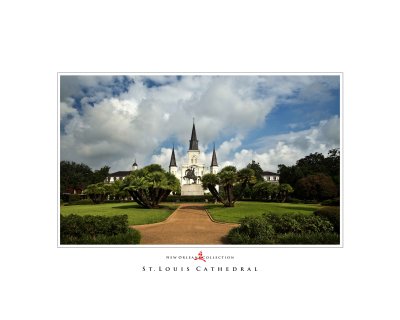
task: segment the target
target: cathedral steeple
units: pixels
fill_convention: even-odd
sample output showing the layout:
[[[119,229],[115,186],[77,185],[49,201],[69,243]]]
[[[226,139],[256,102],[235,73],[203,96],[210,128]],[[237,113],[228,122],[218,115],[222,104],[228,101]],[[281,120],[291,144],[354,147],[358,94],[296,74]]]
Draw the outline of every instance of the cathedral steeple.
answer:
[[[177,167],[176,162],[176,160],[174,150],[174,145],[173,148],[171,156],[170,163],[169,167]]]
[[[191,138],[190,143],[189,150],[199,150],[198,147],[198,142],[196,132],[194,121],[194,118],[193,120],[193,124]]]
[[[218,167],[217,159],[215,149],[215,144],[214,142],[213,154],[212,156],[211,167]]]

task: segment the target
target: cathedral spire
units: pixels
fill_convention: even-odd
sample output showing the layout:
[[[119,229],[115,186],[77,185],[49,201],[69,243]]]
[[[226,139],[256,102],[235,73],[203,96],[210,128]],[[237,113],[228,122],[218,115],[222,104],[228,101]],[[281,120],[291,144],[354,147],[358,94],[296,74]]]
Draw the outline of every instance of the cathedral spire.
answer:
[[[174,150],[174,146],[173,144],[173,148],[171,156],[170,163],[169,167],[177,167],[176,162]]]
[[[213,154],[212,156],[211,167],[216,167],[218,166],[216,154],[215,149],[215,144],[214,142]]]
[[[198,147],[198,142],[196,132],[194,121],[194,118],[193,120],[193,124],[191,138],[190,143],[189,150],[199,150]]]

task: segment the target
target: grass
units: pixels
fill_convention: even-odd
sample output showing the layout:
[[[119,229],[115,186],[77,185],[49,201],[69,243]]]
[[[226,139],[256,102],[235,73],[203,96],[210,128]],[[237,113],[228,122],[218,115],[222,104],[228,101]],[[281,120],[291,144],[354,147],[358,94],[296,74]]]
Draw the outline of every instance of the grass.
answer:
[[[134,203],[106,203],[108,204],[87,205],[60,206],[60,213],[63,215],[77,214],[82,216],[87,215],[92,215],[111,216],[128,214],[128,225],[134,225],[149,224],[163,221],[168,218],[177,207],[176,205],[168,204],[164,205],[159,209],[145,209]]]
[[[278,214],[289,213],[311,214],[315,211],[321,208],[321,206],[317,204],[296,204],[284,203],[262,202],[236,202],[234,208],[227,208],[220,204],[207,205],[206,207],[215,221],[235,223],[239,223],[242,218],[246,217],[260,216],[264,213],[274,213]]]

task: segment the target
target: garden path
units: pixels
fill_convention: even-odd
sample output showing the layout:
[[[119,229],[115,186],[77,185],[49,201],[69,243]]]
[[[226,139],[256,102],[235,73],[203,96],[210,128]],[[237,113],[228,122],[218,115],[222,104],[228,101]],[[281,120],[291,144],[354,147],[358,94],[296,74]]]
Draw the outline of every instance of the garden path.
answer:
[[[205,209],[203,204],[181,204],[178,209],[171,214],[168,219],[162,222],[153,224],[130,226],[141,232],[141,240],[140,244],[223,244],[223,237],[234,227],[238,226],[238,224],[228,223],[217,223],[212,221]]]

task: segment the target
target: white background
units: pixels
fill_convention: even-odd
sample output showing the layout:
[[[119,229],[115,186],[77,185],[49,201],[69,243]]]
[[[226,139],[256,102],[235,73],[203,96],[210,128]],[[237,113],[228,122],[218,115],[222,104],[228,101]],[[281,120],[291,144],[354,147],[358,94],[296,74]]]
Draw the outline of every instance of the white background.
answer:
[[[1,319],[114,319],[134,318],[213,319],[217,318],[248,319],[309,319],[399,319],[399,312],[395,305],[399,285],[398,240],[399,213],[398,204],[398,157],[399,99],[398,88],[399,57],[398,40],[399,18],[393,1],[334,1],[139,1],[69,1],[3,1],[0,6],[1,58],[1,119],[0,130],[2,155],[1,212]],[[169,253],[196,254],[192,249],[153,249],[137,248],[57,249],[57,72],[96,72],[108,72],[227,72],[344,72],[344,142],[342,153],[344,160],[344,248],[317,249],[313,248],[251,249],[207,249],[207,254],[233,254],[245,265],[258,265],[261,271],[253,273],[141,272],[141,264],[165,264],[161,257]]]

